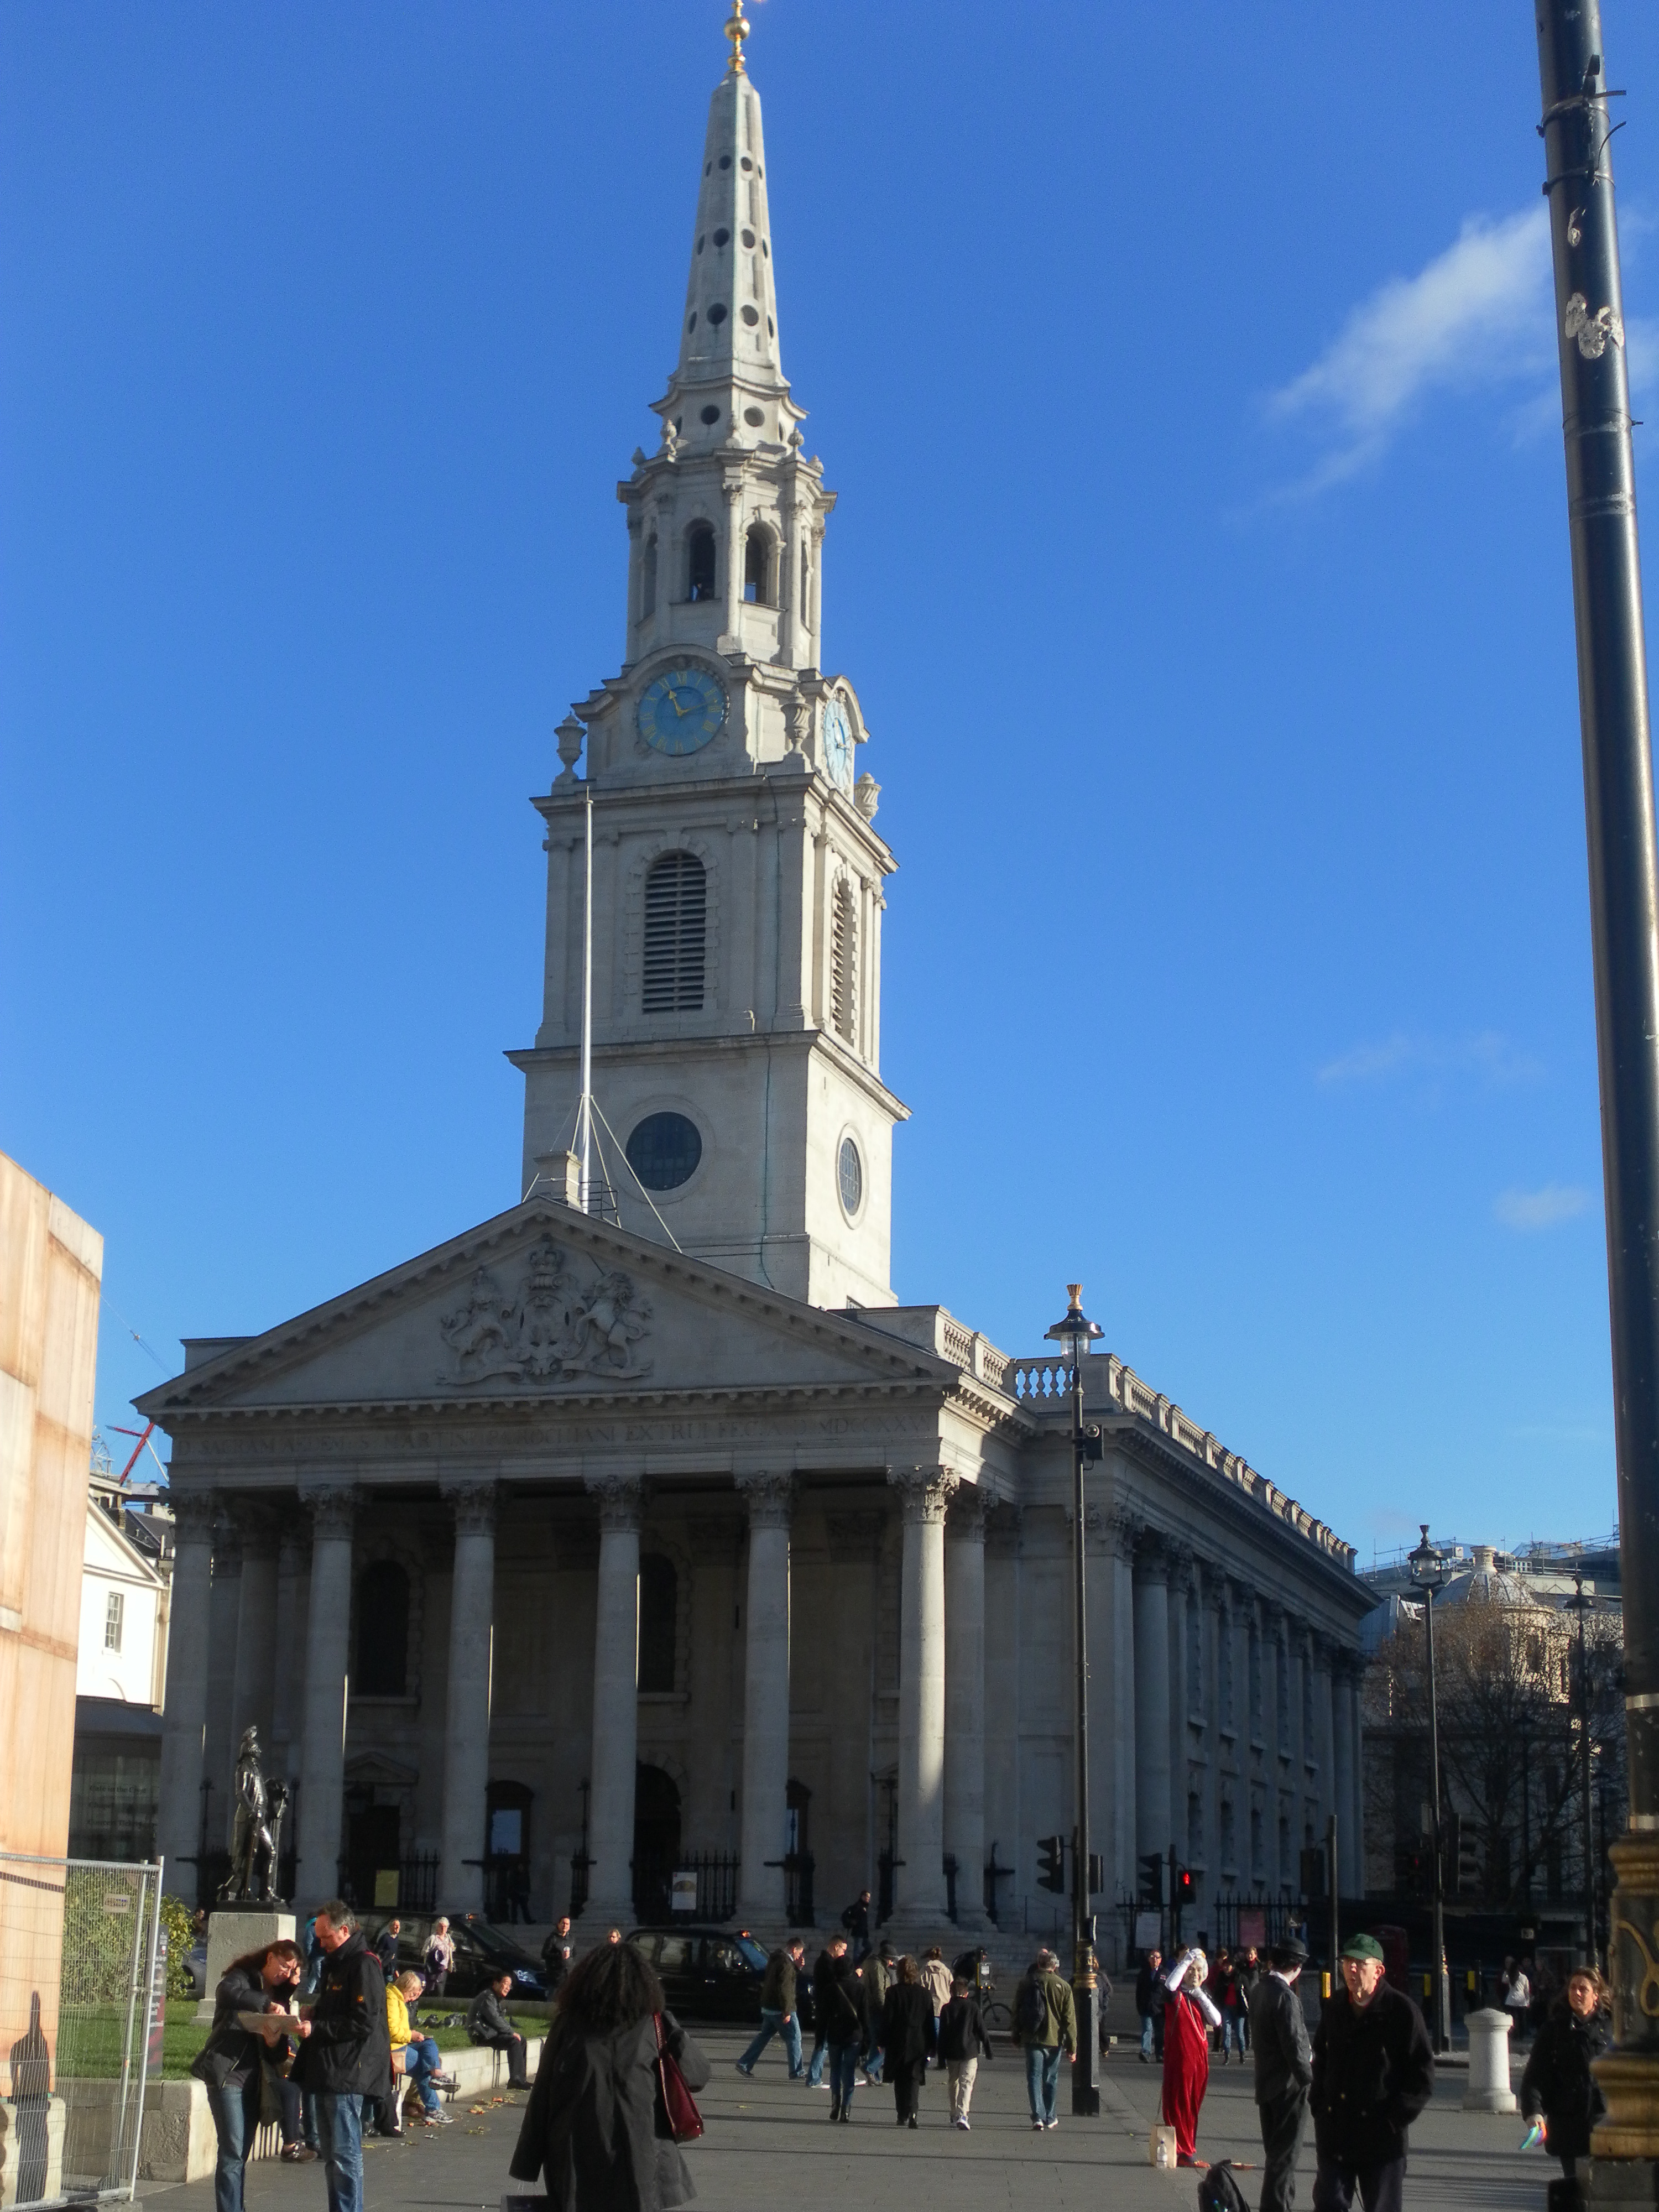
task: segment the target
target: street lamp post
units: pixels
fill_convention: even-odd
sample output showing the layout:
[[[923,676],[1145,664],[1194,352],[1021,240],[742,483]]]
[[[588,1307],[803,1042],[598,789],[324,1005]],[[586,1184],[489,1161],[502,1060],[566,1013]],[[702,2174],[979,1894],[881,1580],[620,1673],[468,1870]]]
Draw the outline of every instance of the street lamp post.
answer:
[[[1075,1824],[1073,1832],[1073,1990],[1076,2007],[1078,2048],[1073,2069],[1072,2108],[1074,2116],[1098,2116],[1101,2099],[1096,2080],[1097,2029],[1093,1918],[1091,1913],[1085,1560],[1085,1463],[1102,1456],[1098,1427],[1085,1430],[1083,1419],[1083,1364],[1091,1341],[1103,1332],[1080,1310],[1081,1285],[1070,1285],[1067,1314],[1045,1333],[1047,1338],[1061,1343],[1070,1363],[1073,1475],[1073,1520],[1075,1703],[1074,1719]]]
[[[1594,1967],[1598,1962],[1595,1901],[1596,1887],[1592,1817],[1590,1705],[1587,1655],[1586,1618],[1594,1607],[1594,1598],[1585,1593],[1583,1572],[1575,1572],[1575,1595],[1565,1601],[1565,1609],[1577,1614],[1580,1740],[1582,1841],[1585,1923],[1585,1960]]]
[[[1435,2033],[1436,2048],[1443,2052],[1450,2048],[1450,2001],[1444,1932],[1443,1861],[1437,1729],[1437,1709],[1433,1632],[1433,1600],[1449,1578],[1449,1565],[1445,1554],[1429,1542],[1428,1524],[1420,1524],[1422,1542],[1408,1557],[1413,1583],[1424,1591],[1429,1710],[1431,1816],[1433,1887],[1432,1909],[1432,1969],[1436,1980]]]

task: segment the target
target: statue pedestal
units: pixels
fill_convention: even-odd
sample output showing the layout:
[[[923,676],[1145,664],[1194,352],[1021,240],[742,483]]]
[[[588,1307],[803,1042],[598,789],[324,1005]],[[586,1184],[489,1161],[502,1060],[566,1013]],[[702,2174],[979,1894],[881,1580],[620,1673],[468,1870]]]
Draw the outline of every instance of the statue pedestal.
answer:
[[[198,2006],[195,2018],[199,2022],[211,2022],[216,1986],[228,1966],[237,1958],[281,1940],[294,1940],[297,1925],[293,1912],[262,1906],[244,1908],[230,1907],[213,1911],[209,1921],[205,1996]]]

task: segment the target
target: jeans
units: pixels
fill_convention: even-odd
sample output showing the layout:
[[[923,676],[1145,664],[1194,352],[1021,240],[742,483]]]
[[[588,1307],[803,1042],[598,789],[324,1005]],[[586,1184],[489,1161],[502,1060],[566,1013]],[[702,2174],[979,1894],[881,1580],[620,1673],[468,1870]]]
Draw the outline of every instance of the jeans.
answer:
[[[1055,2121],[1060,2051],[1060,2047],[1032,2045],[1024,2046],[1026,2080],[1032,2120],[1047,2124]]]
[[[363,2212],[362,2124],[363,2098],[360,2094],[318,2092],[315,2096],[320,2148],[325,2168],[329,2212]]]
[[[393,2075],[406,2075],[414,2081],[425,2112],[436,2112],[439,2104],[437,2093],[432,2085],[432,2077],[442,2071],[441,2057],[434,2039],[416,2036],[400,2051],[393,2051]]]
[[[301,2142],[313,2151],[319,2148],[314,2097],[311,2092],[303,2092],[289,2080],[283,2078],[279,2093],[282,2115],[281,2131],[283,2145]]]
[[[799,2012],[790,2014],[787,2020],[780,2008],[762,2008],[760,2031],[737,2063],[742,2070],[749,2072],[774,2036],[781,2036],[785,2045],[790,2078],[798,2078],[802,2071],[802,2044]]]
[[[849,2111],[854,2089],[859,2046],[853,2042],[828,2045],[829,2075],[834,2107],[842,2111]]]
[[[1236,2009],[1224,2010],[1222,2023],[1222,2049],[1224,2053],[1231,2052],[1236,2047],[1242,2059],[1246,2048],[1246,2017]]]
[[[969,2112],[978,2064],[976,2057],[946,2062],[951,2118],[967,2118]]]
[[[1141,2015],[1140,2049],[1141,2056],[1150,2058],[1153,2047],[1153,2016],[1151,2013]]]
[[[805,2070],[805,2078],[810,2087],[816,2088],[822,2081],[828,2046],[823,2037],[820,2034],[815,2039],[813,2049]]]
[[[260,2087],[258,2069],[246,2084],[232,2087],[209,2087],[208,2095],[219,2142],[215,2172],[215,2212],[243,2212],[243,2191],[246,2163],[258,2124]]]
[[[1349,2212],[1357,2191],[1364,2212],[1402,2212],[1406,2158],[1361,2168],[1320,2152],[1318,2155],[1312,2197],[1313,2212]]]

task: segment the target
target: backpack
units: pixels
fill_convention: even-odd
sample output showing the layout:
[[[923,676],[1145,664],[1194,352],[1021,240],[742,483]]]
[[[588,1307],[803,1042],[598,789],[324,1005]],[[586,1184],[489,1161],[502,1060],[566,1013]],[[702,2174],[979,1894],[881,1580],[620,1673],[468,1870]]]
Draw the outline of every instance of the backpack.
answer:
[[[1233,2176],[1232,2162],[1224,2160],[1208,2168],[1199,2182],[1197,2197],[1200,2212],[1249,2212],[1249,2207]]]
[[[1048,2025],[1048,2006],[1046,1992],[1040,1978],[1028,1976],[1020,1984],[1016,2001],[1014,2026],[1018,2037],[1026,2040],[1036,2040],[1042,2036]]]

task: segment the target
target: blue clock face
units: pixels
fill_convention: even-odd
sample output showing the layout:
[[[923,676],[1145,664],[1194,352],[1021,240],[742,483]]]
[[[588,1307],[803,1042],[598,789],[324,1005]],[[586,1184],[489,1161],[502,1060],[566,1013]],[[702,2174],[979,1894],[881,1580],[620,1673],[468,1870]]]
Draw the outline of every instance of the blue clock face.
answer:
[[[822,720],[823,753],[826,769],[832,779],[842,790],[851,790],[854,738],[846,710],[839,700],[832,698],[823,707]]]
[[[678,757],[696,753],[710,742],[721,728],[727,712],[726,696],[715,678],[701,667],[687,665],[669,671],[653,683],[640,702],[637,714],[639,732],[647,743],[665,755]]]

